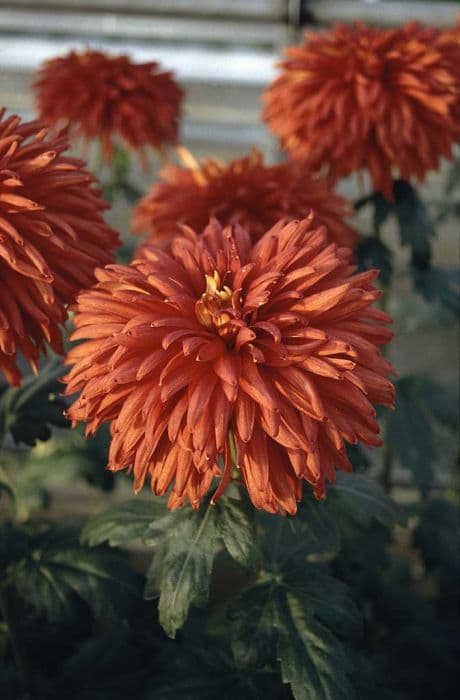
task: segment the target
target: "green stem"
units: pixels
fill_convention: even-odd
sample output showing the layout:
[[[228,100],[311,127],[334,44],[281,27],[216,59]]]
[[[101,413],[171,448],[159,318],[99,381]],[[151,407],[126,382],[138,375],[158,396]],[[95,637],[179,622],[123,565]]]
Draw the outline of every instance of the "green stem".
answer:
[[[27,697],[34,698],[39,698],[39,694],[36,687],[35,681],[26,661],[26,654],[22,643],[20,630],[17,621],[18,617],[11,605],[11,599],[8,593],[7,587],[4,585],[0,587],[0,609],[7,626],[13,657],[21,679],[25,687],[28,692]]]

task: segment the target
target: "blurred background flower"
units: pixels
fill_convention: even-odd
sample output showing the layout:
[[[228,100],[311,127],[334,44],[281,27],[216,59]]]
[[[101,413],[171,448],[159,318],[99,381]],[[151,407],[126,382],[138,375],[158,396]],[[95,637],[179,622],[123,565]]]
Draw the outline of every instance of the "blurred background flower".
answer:
[[[162,151],[177,142],[183,91],[170,72],[163,71],[156,62],[135,63],[124,55],[112,56],[99,51],[89,49],[80,52],[72,51],[66,55],[48,60],[40,70],[35,85],[38,112],[41,119],[50,126],[69,128],[71,136],[81,136],[87,143],[101,139],[104,160],[110,162],[115,145],[119,140],[126,148],[138,151],[142,156],[147,146]]]
[[[318,33],[306,32],[303,45],[286,49],[287,59],[280,63],[282,72],[264,94],[264,119],[281,141],[281,145],[315,171],[324,167],[332,183],[354,171],[369,170],[374,190],[381,193],[389,200],[393,199],[392,181],[396,177],[409,181],[413,176],[421,181],[429,170],[438,170],[441,157],[451,158],[456,131],[453,108],[458,101],[458,64],[444,58],[442,32],[413,23],[399,29],[381,30],[357,22],[352,26],[339,24],[331,30]]]
[[[305,218],[313,209],[317,224],[326,225],[331,240],[341,245],[354,247],[358,238],[357,234],[346,222],[346,218],[351,216],[352,209],[345,199],[333,192],[319,176],[313,176],[295,162],[270,165],[264,163],[263,155],[256,149],[248,155],[225,164],[214,159],[195,160],[190,153],[182,151],[183,167],[168,163],[159,173],[160,182],[152,185],[147,195],[138,202],[133,213],[132,228],[135,233],[148,234],[151,243],[157,243],[162,239],[170,239],[181,231],[181,225],[187,225],[197,231],[203,230],[211,217],[216,217],[223,225],[239,223],[249,231],[254,242],[281,218],[289,220]]]
[[[86,170],[83,162],[64,154],[68,145],[64,136],[49,137],[40,122],[21,123],[19,116],[5,116],[3,110],[0,114],[0,367],[10,383],[18,384],[22,376],[16,364],[16,352],[21,351],[35,370],[39,359],[47,344],[57,353],[63,353],[60,325],[67,319],[67,304],[72,301],[76,292],[94,281],[94,267],[113,261],[113,251],[119,244],[118,234],[103,221],[102,214],[107,208],[93,175]]]

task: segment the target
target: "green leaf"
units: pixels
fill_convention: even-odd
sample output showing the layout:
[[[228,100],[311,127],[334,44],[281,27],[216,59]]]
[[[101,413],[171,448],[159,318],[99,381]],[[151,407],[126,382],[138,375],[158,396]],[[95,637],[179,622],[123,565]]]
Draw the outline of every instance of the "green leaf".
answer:
[[[38,376],[28,376],[20,387],[11,387],[0,389],[0,437],[9,431],[17,444],[21,442],[31,446],[35,445],[38,440],[48,440],[51,435],[51,426],[66,427],[70,426],[69,422],[64,417],[63,412],[66,406],[64,400],[60,395],[63,386],[57,380],[65,371],[56,358],[41,370]]]
[[[150,523],[144,537],[146,543],[158,547],[148,572],[145,595],[148,599],[159,595],[159,615],[160,623],[168,636],[174,637],[176,632],[185,622],[191,605],[202,607],[206,605],[209,595],[213,561],[221,540],[232,558],[247,569],[254,569],[259,559],[259,555],[251,511],[245,502],[226,494],[216,505],[209,504],[195,513],[191,508],[163,515]]]
[[[411,247],[413,264],[418,268],[427,268],[431,257],[431,239],[434,235],[434,226],[427,209],[414,188],[407,181],[397,179],[394,183],[394,210],[398,221],[401,243]]]
[[[180,651],[166,657],[166,661],[159,673],[155,675],[148,691],[145,696],[145,700],[233,700],[237,698],[241,700],[277,700],[281,697],[280,692],[281,688],[272,674],[261,671],[243,673],[236,669],[229,654],[221,650],[212,639],[206,645]]]
[[[427,494],[433,481],[434,475],[434,466],[437,454],[433,427],[437,419],[436,412],[441,412],[445,406],[441,396],[442,391],[424,377],[415,375],[400,378],[395,384],[396,388],[396,410],[388,415],[387,424],[387,439],[399,460],[402,467],[408,469],[412,472],[415,483],[423,494]],[[435,401],[431,402],[432,394]]]
[[[300,601],[305,614],[343,637],[359,637],[362,632],[362,621],[356,606],[350,598],[347,586],[332,576],[325,566],[297,563],[297,567],[292,567],[290,561],[282,569],[270,574],[258,583],[244,590],[229,604],[227,614],[228,621],[225,629],[230,631],[232,648],[237,666],[242,669],[262,667],[269,663],[273,656],[275,646],[276,608],[279,596],[292,596]]]
[[[328,487],[328,493],[325,505],[331,514],[349,518],[361,525],[369,525],[374,519],[387,527],[391,527],[400,520],[401,516],[397,508],[384,491],[375,481],[361,474],[351,474],[343,472],[337,472],[336,483]]]
[[[295,700],[352,700],[355,696],[348,677],[352,670],[352,664],[339,640],[313,617],[302,596],[292,591],[278,591],[275,601],[275,624],[278,634],[277,655],[280,662],[283,682],[290,684]]]
[[[456,609],[458,605],[458,585],[460,570],[460,553],[458,544],[460,536],[460,510],[457,504],[441,499],[433,499],[422,504],[420,510],[420,521],[413,534],[413,545],[420,551],[427,570],[434,571],[437,578],[438,594],[441,603],[449,609]]]
[[[360,613],[350,596],[348,586],[333,576],[325,567],[316,565],[309,565],[285,572],[285,584],[303,603],[317,618],[336,634],[342,637],[359,638],[362,633],[362,621]]]
[[[308,559],[319,555],[323,558],[332,558],[340,546],[340,533],[336,523],[328,511],[324,503],[317,500],[306,490],[303,500],[299,505],[297,514],[293,516],[270,515],[260,514],[260,519],[265,529],[264,546],[265,552],[269,561],[283,563],[291,560],[304,562]]]
[[[147,500],[132,500],[118,504],[106,511],[88,520],[81,532],[81,542],[92,546],[107,542],[113,546],[129,543],[135,540],[144,539],[149,531],[149,527],[154,519],[160,517],[165,514],[165,501],[152,497]]]
[[[7,571],[7,584],[39,614],[53,622],[57,622],[77,616],[81,602],[86,603],[96,617],[116,618],[125,613],[132,604],[137,593],[136,577],[123,556],[118,553],[103,548],[91,548],[80,546],[74,539],[50,530],[31,538],[28,556],[10,565]]]
[[[165,533],[163,546],[154,558],[152,566],[147,574],[147,578],[154,577],[155,585],[160,592],[159,609],[160,623],[168,636],[174,638],[177,630],[182,627],[187,617],[191,604],[201,607],[205,606],[208,600],[213,561],[218,537],[215,506],[209,504],[196,513],[190,509],[181,513],[172,527]]]
[[[243,591],[229,606],[229,615],[232,649],[237,666],[242,669],[263,667],[273,658],[274,638],[274,621],[272,600],[273,590],[273,581],[266,581]]]
[[[372,205],[373,209],[373,230],[375,235],[379,234],[381,227],[385,222],[393,211],[393,207],[392,203],[388,202],[380,192],[373,192],[373,193],[357,200],[354,204],[355,211],[358,211],[362,208],[368,205]]]
[[[242,566],[249,570],[256,568],[260,558],[260,552],[257,542],[254,517],[254,510],[247,498],[243,496],[239,499],[225,495],[218,502],[216,506],[217,512],[216,518],[219,534],[230,556]]]
[[[361,239],[356,250],[356,254],[359,264],[360,271],[376,268],[380,271],[380,279],[384,284],[388,284],[391,279],[393,270],[392,261],[392,254],[390,249],[379,239],[375,237],[367,237]]]
[[[455,314],[459,313],[460,307],[459,280],[459,268],[451,269],[442,268],[430,266],[425,269],[418,269],[416,266],[412,271],[415,287],[428,301],[433,302],[438,301]]]
[[[460,514],[458,505],[442,499],[433,499],[422,505],[419,524],[414,532],[413,543],[421,552],[425,561],[429,567],[437,566],[445,562],[458,565],[460,556],[458,545],[460,530]]]

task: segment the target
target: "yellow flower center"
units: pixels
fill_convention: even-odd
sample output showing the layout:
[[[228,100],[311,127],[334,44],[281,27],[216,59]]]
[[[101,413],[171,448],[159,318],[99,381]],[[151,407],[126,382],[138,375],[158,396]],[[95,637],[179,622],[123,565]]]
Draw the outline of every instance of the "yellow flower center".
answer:
[[[239,323],[235,325],[231,322],[240,318],[240,314],[238,310],[240,302],[238,295],[226,284],[217,270],[215,270],[212,275],[205,274],[206,285],[206,289],[196,304],[196,315],[199,322],[208,329],[216,329],[221,336],[228,338],[236,334]]]

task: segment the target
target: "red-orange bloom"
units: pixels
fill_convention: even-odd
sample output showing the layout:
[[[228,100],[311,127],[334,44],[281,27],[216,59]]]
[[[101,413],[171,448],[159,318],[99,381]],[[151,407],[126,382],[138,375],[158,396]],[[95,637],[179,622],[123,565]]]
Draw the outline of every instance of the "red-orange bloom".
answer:
[[[450,158],[452,145],[455,140],[455,127],[452,108],[458,98],[458,67],[448,65],[439,46],[440,31],[411,23],[397,29],[381,30],[357,23],[352,26],[339,25],[329,31],[318,33],[307,32],[305,44],[287,49],[287,59],[281,63],[283,71],[266,92],[264,118],[293,156],[302,158],[313,171],[327,165],[332,182],[354,171],[368,169],[375,190],[382,192],[389,201],[392,197],[392,179],[395,175],[406,180],[415,177],[421,180],[429,169],[438,169],[440,156]]]
[[[21,375],[16,365],[16,354],[19,349],[34,368],[46,342],[58,353],[63,352],[59,326],[66,318],[66,304],[72,301],[77,290],[94,283],[94,267],[113,261],[112,249],[118,245],[118,235],[103,220],[101,212],[107,208],[99,190],[93,186],[95,180],[80,160],[61,155],[67,146],[65,138],[47,139],[45,130],[38,122],[22,123],[17,115],[3,118],[4,110],[0,112],[0,370],[11,384],[20,383]]]
[[[171,72],[159,72],[159,65],[154,62],[139,64],[132,63],[127,56],[109,56],[99,51],[87,50],[80,53],[73,51],[66,55],[47,61],[39,73],[35,85],[38,109],[42,120],[51,125],[69,126],[72,133],[89,141],[98,138],[102,140],[105,157],[110,160],[116,136],[131,149],[142,150],[147,144],[160,150],[166,145],[176,143],[177,139],[183,90],[173,78]]]
[[[452,30],[440,32],[436,44],[436,48],[442,56],[447,68],[454,76],[456,80],[455,101],[452,106],[452,111],[457,141],[460,140],[460,15],[456,24]]]
[[[377,348],[390,340],[392,333],[382,325],[391,319],[371,305],[380,294],[372,285],[376,270],[354,275],[349,262],[350,250],[328,243],[326,229],[312,227],[311,219],[277,224],[253,246],[247,232],[240,227],[223,229],[216,220],[199,236],[190,230],[173,241],[170,253],[151,245],[144,258],[126,266],[112,265],[97,271],[98,285],[79,294],[73,339],[88,339],[71,350],[66,361],[74,365],[67,377],[67,394],[82,393],[68,411],[72,422],[87,421],[87,432],[94,433],[102,422],[111,421],[110,470],[132,469],[137,492],[149,475],[153,492],[162,495],[173,485],[168,504],[172,510],[188,500],[196,509],[216,476],[221,479],[213,500],[218,498],[230,480],[232,465],[230,442],[233,433],[241,476],[254,505],[267,511],[295,513],[304,480],[310,483],[317,497],[324,497],[326,480],[335,481],[335,468],[351,470],[344,442],[381,445],[374,404],[392,405],[394,396],[393,385],[384,377],[392,368]]]
[[[332,192],[323,180],[308,173],[297,163],[289,162],[270,166],[265,164],[261,153],[255,150],[248,156],[234,160],[227,165],[210,158],[199,163],[192,161],[186,169],[168,163],[160,173],[163,182],[154,184],[147,195],[138,203],[135,209],[132,223],[133,232],[149,234],[152,244],[162,238],[169,239],[181,232],[181,224],[187,224],[196,231],[202,231],[212,215],[224,225],[241,223],[250,233],[254,243],[281,218],[292,220],[306,217],[313,209],[316,223],[326,225],[331,239],[340,245],[354,247],[358,234],[343,220],[352,213],[345,199]]]

